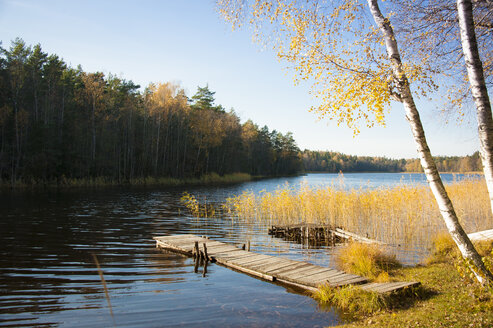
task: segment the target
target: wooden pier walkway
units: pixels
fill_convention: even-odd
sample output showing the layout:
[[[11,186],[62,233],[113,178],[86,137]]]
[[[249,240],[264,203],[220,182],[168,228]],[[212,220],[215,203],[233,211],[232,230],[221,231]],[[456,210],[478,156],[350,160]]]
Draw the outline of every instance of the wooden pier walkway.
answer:
[[[482,241],[493,240],[493,229],[489,229],[491,230],[486,230],[468,234],[469,237],[471,241]]]
[[[311,291],[315,291],[319,285],[326,283],[334,287],[355,284],[366,290],[384,293],[396,291],[408,287],[420,285],[418,282],[369,283],[366,278],[327,267],[323,267],[305,262],[291,260],[274,256],[265,255],[238,248],[232,245],[189,234],[153,237],[157,247],[191,256],[198,254],[227,267],[271,281],[275,281]]]

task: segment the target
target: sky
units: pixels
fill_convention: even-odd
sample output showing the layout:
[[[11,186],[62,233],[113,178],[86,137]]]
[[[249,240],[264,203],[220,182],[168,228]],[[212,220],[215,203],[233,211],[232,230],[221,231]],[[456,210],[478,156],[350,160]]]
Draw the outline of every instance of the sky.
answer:
[[[248,30],[234,30],[216,13],[214,0],[141,0],[137,1],[89,0],[79,1],[57,0],[0,0],[0,39],[4,48],[9,48],[11,40],[20,37],[29,45],[40,43],[44,52],[57,55],[74,67],[81,65],[84,71],[112,73],[145,87],[151,82],[178,82],[191,97],[199,86],[207,86],[215,92],[216,102],[227,109],[233,108],[243,122],[250,119],[260,126],[265,125],[283,133],[292,132],[300,149],[336,151],[353,155],[383,156],[391,158],[415,158],[418,154],[401,104],[393,104],[385,127],[362,128],[360,135],[354,136],[352,130],[329,120],[318,120],[317,115],[307,110],[318,102],[310,94],[310,85],[294,85],[293,72],[288,69],[286,63],[279,62],[274,52],[254,43]],[[419,102],[418,106],[431,150],[433,155],[468,155],[479,149],[474,111],[459,125],[453,118],[447,125],[447,118],[438,110],[433,102]]]

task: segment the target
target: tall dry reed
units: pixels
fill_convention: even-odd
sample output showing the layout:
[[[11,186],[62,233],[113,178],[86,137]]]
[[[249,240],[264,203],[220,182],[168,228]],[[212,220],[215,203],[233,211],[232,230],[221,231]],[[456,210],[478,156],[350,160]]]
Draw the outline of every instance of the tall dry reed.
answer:
[[[312,223],[336,226],[358,234],[394,245],[400,245],[412,248],[426,248],[430,246],[434,236],[446,229],[430,189],[426,186],[418,185],[400,185],[392,188],[362,189],[345,190],[337,186],[317,188],[284,185],[272,192],[263,191],[257,194],[247,191],[237,196],[228,198],[223,206],[226,212],[238,219],[253,220],[270,225]],[[446,187],[460,220],[468,233],[493,227],[493,223],[486,186],[483,179],[471,179],[452,183]]]

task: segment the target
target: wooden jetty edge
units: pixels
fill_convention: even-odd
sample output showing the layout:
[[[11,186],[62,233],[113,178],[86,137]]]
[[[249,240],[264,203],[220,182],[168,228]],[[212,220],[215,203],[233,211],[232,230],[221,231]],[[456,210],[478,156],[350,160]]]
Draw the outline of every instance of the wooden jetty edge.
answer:
[[[261,254],[242,249],[229,244],[190,234],[160,236],[152,238],[156,241],[156,247],[191,256],[198,253],[212,261],[233,269],[267,280],[294,286],[306,290],[315,291],[320,284],[328,284],[333,287],[343,286],[351,284],[358,284],[362,289],[382,293],[393,292],[408,287],[418,286],[420,282],[405,282],[371,283],[366,278],[327,267],[323,267],[305,262],[297,261],[279,257]]]
[[[283,225],[277,226],[273,225],[268,231],[268,234],[273,236],[301,242],[308,242],[308,244],[327,243],[336,243],[345,240],[354,240],[363,243],[372,244],[387,245],[380,241],[368,238],[349,232],[337,227],[310,223],[304,223],[306,224]]]
[[[491,230],[486,230],[468,234],[469,237],[471,241],[481,241],[492,240],[493,238],[493,229],[489,229]]]

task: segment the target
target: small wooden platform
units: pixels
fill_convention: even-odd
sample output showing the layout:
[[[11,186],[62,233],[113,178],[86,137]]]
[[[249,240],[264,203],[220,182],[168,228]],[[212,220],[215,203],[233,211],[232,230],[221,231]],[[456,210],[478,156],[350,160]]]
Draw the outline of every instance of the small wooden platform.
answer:
[[[493,229],[489,229],[491,230],[486,230],[468,234],[469,237],[471,241],[482,241],[493,240]]]
[[[230,268],[268,280],[295,286],[306,290],[315,291],[319,285],[326,284],[335,287],[358,283],[363,289],[382,293],[393,292],[407,287],[418,286],[418,282],[369,283],[366,278],[327,267],[323,267],[304,262],[266,255],[240,249],[232,245],[189,234],[154,237],[157,247],[191,256],[193,255],[196,241],[201,249],[206,245],[208,259]]]
[[[331,245],[349,240],[357,241],[363,243],[384,245],[386,244],[377,240],[371,239],[343,230],[343,229],[326,225],[314,224],[307,223],[305,224],[285,225],[273,226],[268,230],[268,234],[280,238],[290,241],[295,241],[299,243],[305,243],[311,245]]]

